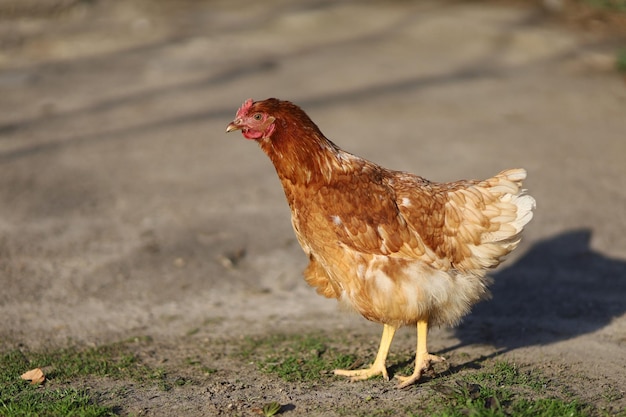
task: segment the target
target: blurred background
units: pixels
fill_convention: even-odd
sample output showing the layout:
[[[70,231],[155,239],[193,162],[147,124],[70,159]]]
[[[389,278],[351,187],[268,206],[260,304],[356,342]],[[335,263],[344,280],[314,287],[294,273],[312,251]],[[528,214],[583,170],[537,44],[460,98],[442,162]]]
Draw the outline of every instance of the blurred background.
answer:
[[[512,264],[531,249],[567,246],[568,236],[581,237],[566,255],[592,253],[599,266],[584,271],[611,271],[611,282],[602,282],[600,298],[623,286],[623,261],[626,257],[626,93],[623,74],[626,69],[626,6],[622,0],[468,1],[311,1],[0,0],[0,317],[0,340],[6,343],[24,342],[34,330],[52,340],[99,340],[130,333],[179,334],[198,326],[205,335],[223,328],[252,330],[266,326],[319,326],[339,319],[333,302],[318,298],[300,279],[306,261],[291,231],[288,208],[271,164],[254,143],[223,131],[244,99],[275,97],[291,100],[303,107],[329,138],[347,150],[391,168],[407,170],[437,181],[488,177],[505,168],[524,167],[530,172],[526,185],[538,203],[537,213]],[[528,277],[553,252],[532,251],[532,262],[512,271],[515,277]],[[624,311],[617,299],[593,324],[596,330]],[[523,279],[510,288],[524,288]]]

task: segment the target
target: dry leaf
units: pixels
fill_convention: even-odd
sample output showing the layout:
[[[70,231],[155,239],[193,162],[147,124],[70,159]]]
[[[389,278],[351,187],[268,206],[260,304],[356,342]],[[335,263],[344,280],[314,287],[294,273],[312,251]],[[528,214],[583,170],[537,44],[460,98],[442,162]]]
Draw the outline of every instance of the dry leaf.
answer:
[[[35,385],[43,383],[45,380],[45,376],[43,372],[40,368],[36,368],[31,370],[30,370],[21,375],[21,378],[25,380],[29,380],[31,384]]]

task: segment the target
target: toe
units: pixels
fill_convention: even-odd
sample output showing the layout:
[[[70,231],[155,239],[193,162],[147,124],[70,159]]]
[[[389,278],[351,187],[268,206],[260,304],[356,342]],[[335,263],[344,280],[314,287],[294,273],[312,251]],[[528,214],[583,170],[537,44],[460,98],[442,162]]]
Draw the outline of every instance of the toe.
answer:
[[[401,376],[399,375],[395,376],[401,383],[396,387],[400,388],[405,388],[419,381],[423,372],[428,370],[433,362],[434,363],[445,361],[445,358],[435,355],[427,354],[418,361],[413,374],[410,376]]]
[[[388,374],[387,370],[385,366],[380,366],[376,365],[366,369],[352,370],[348,370],[338,369],[334,370],[334,374],[340,376],[345,376],[351,378],[352,381],[355,381],[368,379],[374,376],[381,375],[387,380],[389,380]]]
[[[415,383],[419,380],[421,376],[421,372],[416,372],[410,376],[396,376],[396,377],[400,382],[397,386],[398,389],[402,389],[407,387]]]
[[[431,363],[435,362],[433,363],[445,362],[446,360],[444,357],[428,354],[426,361]]]

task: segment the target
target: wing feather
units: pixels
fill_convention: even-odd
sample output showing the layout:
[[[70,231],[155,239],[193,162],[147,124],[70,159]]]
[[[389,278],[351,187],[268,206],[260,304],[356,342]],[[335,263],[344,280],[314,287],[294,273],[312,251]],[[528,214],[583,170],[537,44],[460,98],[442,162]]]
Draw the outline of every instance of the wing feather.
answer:
[[[337,174],[346,176],[345,182],[337,178],[311,195],[311,207],[318,206],[320,210],[313,210],[318,217],[310,216],[307,221],[307,228],[327,234],[320,241],[327,245],[331,242],[344,248],[364,254],[379,255],[421,261],[439,269],[452,269],[482,275],[484,269],[496,266],[502,258],[517,246],[522,228],[531,219],[535,201],[521,189],[521,182],[525,177],[525,170],[509,170],[483,181],[462,181],[450,183],[433,183],[415,175],[386,170],[373,164],[364,163],[358,170]],[[313,233],[300,233],[300,239]],[[304,241],[303,248],[313,243]],[[315,250],[327,251],[320,247]]]
[[[526,175],[523,169],[506,170],[486,181],[462,181],[451,183],[435,183],[425,184],[423,179],[406,174],[402,178],[402,185],[397,188],[399,201],[422,200],[421,209],[427,211],[419,213],[412,209],[412,205],[399,205],[400,211],[416,234],[420,236],[439,260],[444,259],[448,260],[452,268],[479,274],[484,269],[496,266],[504,256],[516,247],[519,241],[519,234],[527,223],[531,220],[535,202],[533,198],[525,194],[520,184]],[[443,222],[438,221],[443,216]]]

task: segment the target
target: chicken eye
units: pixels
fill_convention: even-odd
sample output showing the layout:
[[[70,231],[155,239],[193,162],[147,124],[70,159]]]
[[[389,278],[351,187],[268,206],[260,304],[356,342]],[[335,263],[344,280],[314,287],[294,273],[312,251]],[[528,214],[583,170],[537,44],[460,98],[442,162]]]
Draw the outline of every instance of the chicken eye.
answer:
[[[260,121],[262,119],[262,115],[261,113],[257,113],[253,115],[253,118],[258,121]]]

